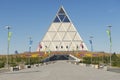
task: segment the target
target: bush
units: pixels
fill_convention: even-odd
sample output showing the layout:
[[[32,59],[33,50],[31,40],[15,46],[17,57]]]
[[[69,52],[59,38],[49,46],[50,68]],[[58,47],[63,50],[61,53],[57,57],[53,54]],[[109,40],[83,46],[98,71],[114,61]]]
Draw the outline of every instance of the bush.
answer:
[[[15,63],[10,63],[10,66],[13,67],[17,66],[17,64]]]
[[[90,64],[91,64],[91,57],[84,57],[83,59],[83,63]]]
[[[0,62],[0,68],[3,68],[5,64],[4,62]]]

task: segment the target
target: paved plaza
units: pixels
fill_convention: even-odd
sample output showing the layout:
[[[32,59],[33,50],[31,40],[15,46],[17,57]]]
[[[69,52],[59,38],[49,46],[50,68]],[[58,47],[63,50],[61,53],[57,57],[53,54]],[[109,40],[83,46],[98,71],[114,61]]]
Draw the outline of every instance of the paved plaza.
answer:
[[[56,61],[55,63],[47,64],[49,65],[44,65],[37,67],[30,68],[21,70],[19,71],[15,71],[0,73],[0,80],[120,80],[120,73],[111,72],[103,70],[97,69],[90,67],[82,66],[69,63],[65,61]]]

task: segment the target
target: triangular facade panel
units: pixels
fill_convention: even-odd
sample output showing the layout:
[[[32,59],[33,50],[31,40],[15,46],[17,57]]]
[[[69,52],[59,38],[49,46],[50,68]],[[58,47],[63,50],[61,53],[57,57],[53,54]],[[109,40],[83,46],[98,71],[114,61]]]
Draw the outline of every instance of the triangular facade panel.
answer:
[[[50,42],[44,42],[45,48],[48,48],[50,44]]]
[[[81,39],[78,33],[77,33],[74,38],[75,41],[81,40]]]
[[[54,46],[57,50],[60,45],[60,42],[58,41],[54,41],[56,42],[51,42],[56,46]]]
[[[54,38],[55,36],[55,33],[53,32],[48,32],[51,42]]]
[[[49,35],[49,31],[48,33],[47,31],[46,36],[44,36],[43,41],[51,41],[51,39]]]
[[[48,31],[56,31],[56,29],[54,25],[52,24]]]
[[[75,47],[76,47],[74,42],[71,42],[69,50],[71,51],[75,51]]]
[[[54,22],[60,22],[60,20],[57,15],[54,20]]]
[[[65,23],[61,25],[63,26],[65,31],[69,31],[68,30],[70,26],[70,23]]]
[[[64,20],[62,21],[65,22],[70,22],[70,21],[67,16],[66,16]]]
[[[60,31],[64,32],[65,30],[63,25],[61,25],[58,31]]]
[[[56,49],[55,48],[55,44],[52,42],[51,41],[49,48],[50,51],[55,51]]]
[[[64,40],[63,39],[65,35],[65,32],[58,32],[59,36],[60,36],[60,40]]]
[[[69,34],[69,33],[68,31],[65,35],[64,39],[62,40],[65,41],[71,41],[72,40]]]
[[[76,30],[73,24],[72,23],[68,31],[76,31]]]
[[[58,33],[57,32],[53,40],[54,41],[60,41],[60,37]]]
[[[70,36],[71,40],[75,40],[74,39],[76,35],[76,32],[68,32],[68,33]]]
[[[63,8],[60,8],[60,11],[59,9],[58,14],[65,14],[65,10],[64,12]]]
[[[57,32],[59,28],[60,28],[61,24],[62,23],[52,23],[52,24],[56,30]]]
[[[83,50],[88,50],[87,47],[80,36],[75,27],[71,21],[64,8],[62,7],[61,6],[57,13],[47,32],[40,43],[40,44],[42,47],[40,50],[41,51],[45,51],[46,48],[50,50],[51,51],[67,51],[70,50],[68,51],[80,50],[78,51]],[[39,50],[39,48],[38,46],[38,49],[36,50]]]
[[[72,42],[68,41],[70,42],[66,41],[65,40],[64,45],[67,51],[69,51],[71,43]]]
[[[66,51],[65,45],[64,42],[62,42],[59,47],[59,51]]]

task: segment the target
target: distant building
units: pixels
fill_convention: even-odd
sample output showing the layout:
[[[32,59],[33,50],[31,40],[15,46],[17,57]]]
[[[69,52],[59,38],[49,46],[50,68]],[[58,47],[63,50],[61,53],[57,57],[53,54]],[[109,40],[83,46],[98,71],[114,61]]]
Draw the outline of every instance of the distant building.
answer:
[[[75,27],[67,14],[64,8],[63,9],[63,5],[58,11],[54,19],[45,35],[39,44],[38,49],[37,47],[37,51],[43,51],[47,50],[52,51],[71,51],[75,50],[79,51],[83,50],[87,51],[88,50],[87,47],[77,31]]]

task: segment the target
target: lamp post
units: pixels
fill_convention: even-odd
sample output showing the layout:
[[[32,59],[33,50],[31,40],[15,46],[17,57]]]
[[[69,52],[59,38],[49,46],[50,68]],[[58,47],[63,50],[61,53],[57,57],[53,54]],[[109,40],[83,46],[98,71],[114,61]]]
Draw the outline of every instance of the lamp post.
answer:
[[[6,62],[8,70],[9,68],[9,54],[10,42],[10,33],[9,35],[11,27],[10,26],[6,26],[6,28],[8,31],[7,35],[8,34],[7,36],[8,38],[7,51],[7,53],[6,60],[7,58]]]
[[[109,37],[110,43],[110,51],[109,49],[110,57],[110,67],[111,65],[111,54],[112,48],[112,44],[111,31],[111,27],[113,27],[109,25],[108,28],[107,32]]]

